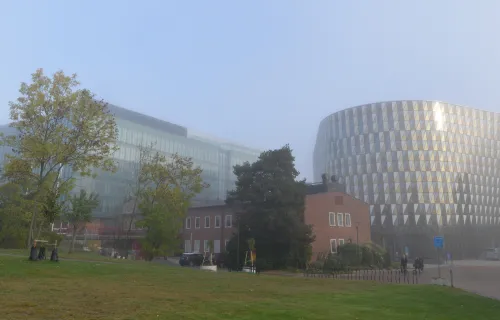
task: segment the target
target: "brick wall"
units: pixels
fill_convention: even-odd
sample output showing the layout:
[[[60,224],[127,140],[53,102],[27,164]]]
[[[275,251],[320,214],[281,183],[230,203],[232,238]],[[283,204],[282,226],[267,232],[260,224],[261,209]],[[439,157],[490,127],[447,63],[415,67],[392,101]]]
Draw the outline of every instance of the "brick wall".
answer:
[[[214,241],[214,253],[218,253],[225,252],[226,242],[230,240],[234,232],[234,213],[226,205],[213,206],[193,208],[189,208],[184,224],[183,232],[184,252],[203,252],[208,249],[205,247],[206,241],[210,240]]]
[[[306,198],[305,222],[312,225],[316,238],[313,244],[313,262],[318,253],[335,251],[338,245],[349,242],[356,243],[357,235],[360,244],[370,242],[370,228],[369,205],[359,200],[341,192],[327,192],[309,195]],[[356,225],[358,228],[358,233],[356,230]]]

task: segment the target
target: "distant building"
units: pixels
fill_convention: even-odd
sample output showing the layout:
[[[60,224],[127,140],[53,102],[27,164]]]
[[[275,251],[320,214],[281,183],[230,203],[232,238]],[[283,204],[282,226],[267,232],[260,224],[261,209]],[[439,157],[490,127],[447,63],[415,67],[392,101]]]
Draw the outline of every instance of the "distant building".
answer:
[[[445,249],[457,258],[476,258],[487,248],[500,246],[500,114],[438,101],[409,100],[372,103],[358,106],[336,112],[323,119],[319,125],[314,152],[314,180],[319,181],[322,173],[338,175],[346,187],[347,193],[370,204],[370,217],[373,240],[383,246],[393,255],[397,252],[406,252],[412,257],[420,256],[435,257],[433,237],[437,235],[445,236]]]

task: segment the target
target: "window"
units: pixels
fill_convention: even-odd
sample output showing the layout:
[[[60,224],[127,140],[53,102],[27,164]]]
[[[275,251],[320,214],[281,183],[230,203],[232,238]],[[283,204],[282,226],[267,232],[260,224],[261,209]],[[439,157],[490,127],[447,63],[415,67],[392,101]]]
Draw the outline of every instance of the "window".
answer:
[[[204,252],[209,252],[208,240],[204,240]]]
[[[194,248],[193,252],[199,253],[200,251],[200,240],[194,240]]]
[[[220,228],[221,226],[221,216],[215,216],[214,227],[216,228]]]
[[[343,227],[344,226],[343,221],[343,215],[344,217],[343,213],[337,213],[337,223],[339,227]]]
[[[343,205],[343,196],[335,196],[335,205]]]
[[[225,239],[224,245],[224,249],[227,251],[227,247],[230,240],[229,239]]]
[[[190,217],[186,218],[186,220],[185,225],[186,229],[191,229],[191,218]]]
[[[339,239],[339,246],[343,246],[345,242],[344,239]]]
[[[337,246],[336,239],[330,239],[330,245],[331,253],[337,253]]]
[[[213,253],[217,254],[221,253],[220,248],[221,241],[219,240],[214,240],[214,250],[213,250],[214,252]]]
[[[232,226],[232,215],[226,215],[225,218],[225,227],[227,228],[231,228]]]
[[[335,220],[336,222],[335,216],[336,214],[332,212],[329,212],[329,225],[331,226],[335,226],[336,224],[336,223]]]
[[[199,229],[200,227],[200,217],[195,217],[195,229]]]
[[[347,227],[351,227],[351,217],[350,213],[345,213],[345,226]]]
[[[206,228],[210,228],[210,216],[205,216],[205,223],[204,227]]]
[[[190,253],[192,251],[191,248],[191,241],[189,240],[185,240],[184,248],[184,252],[186,253]]]

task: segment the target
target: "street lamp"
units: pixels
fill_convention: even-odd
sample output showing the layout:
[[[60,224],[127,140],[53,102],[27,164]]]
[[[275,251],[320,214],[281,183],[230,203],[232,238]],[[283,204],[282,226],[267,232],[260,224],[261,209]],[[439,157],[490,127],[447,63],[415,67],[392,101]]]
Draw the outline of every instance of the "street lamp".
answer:
[[[357,258],[359,258],[359,222],[356,222],[356,250]]]

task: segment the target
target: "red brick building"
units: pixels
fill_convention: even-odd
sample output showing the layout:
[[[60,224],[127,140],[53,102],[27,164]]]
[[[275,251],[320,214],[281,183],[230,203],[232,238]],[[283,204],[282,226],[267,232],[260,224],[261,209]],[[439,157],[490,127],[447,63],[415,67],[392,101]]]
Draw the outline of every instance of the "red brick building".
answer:
[[[316,239],[313,245],[313,261],[318,253],[327,252],[336,252],[338,246],[349,242],[362,244],[371,241],[370,228],[369,205],[344,193],[333,184],[314,184],[308,186],[308,193],[305,200],[305,222],[312,225]],[[183,228],[184,252],[203,252],[208,250],[208,240],[214,240],[214,253],[220,253],[225,251],[226,245],[235,231],[234,225],[235,213],[228,207],[224,205],[200,207],[189,209]]]
[[[226,245],[235,231],[233,222],[234,214],[231,209],[224,205],[215,205],[217,206],[195,207],[189,209],[184,223],[183,236],[185,252],[203,252],[208,251],[208,241],[213,239],[214,245],[214,253],[218,253],[225,252]]]
[[[312,245],[313,259],[320,253],[333,253],[337,252],[337,247],[350,242],[355,243],[363,244],[371,241],[371,237],[369,208],[368,204],[343,192],[330,189],[319,192],[312,192],[306,196],[305,203],[305,223],[313,226],[313,231],[316,237],[315,241]]]

